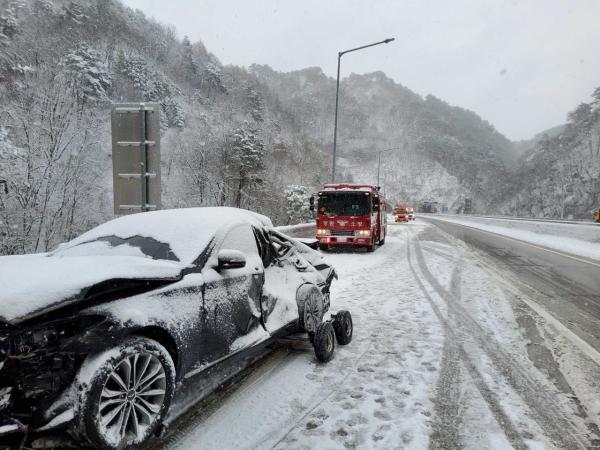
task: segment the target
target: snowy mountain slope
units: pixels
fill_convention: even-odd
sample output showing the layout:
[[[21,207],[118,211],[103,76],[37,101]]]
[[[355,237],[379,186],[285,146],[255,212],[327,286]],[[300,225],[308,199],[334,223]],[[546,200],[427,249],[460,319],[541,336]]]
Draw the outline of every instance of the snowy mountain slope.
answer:
[[[523,154],[519,162],[519,169],[512,175],[508,189],[504,192],[502,201],[499,206],[499,212],[510,215],[557,218],[591,219],[592,211],[600,206],[600,86],[592,94],[592,102],[582,103],[569,113],[565,125],[551,129],[535,138],[529,150]]]
[[[377,171],[377,155],[380,150],[395,149],[382,155],[383,164],[394,174],[388,181],[388,187],[396,202],[414,202],[427,198],[438,198],[450,204],[460,200],[465,196],[472,197],[480,210],[493,210],[498,194],[506,189],[506,175],[517,159],[512,143],[474,113],[448,104],[432,96],[423,98],[379,72],[362,75],[352,74],[341,83],[338,153],[347,163],[341,166],[340,178],[370,182]],[[301,123],[328,148],[333,138],[333,95],[335,91],[335,80],[326,77],[318,67],[287,73],[279,73],[266,66],[253,65],[249,70],[277,93],[283,104],[301,118]],[[404,186],[414,179],[420,186]],[[364,169],[368,169],[371,175],[365,180]],[[447,189],[449,178],[454,180]]]

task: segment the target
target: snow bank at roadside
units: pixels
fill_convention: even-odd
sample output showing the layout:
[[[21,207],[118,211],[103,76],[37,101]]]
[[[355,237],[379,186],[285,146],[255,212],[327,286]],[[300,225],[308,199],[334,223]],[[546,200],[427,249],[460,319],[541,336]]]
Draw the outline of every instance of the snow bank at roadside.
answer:
[[[307,223],[285,226],[274,227],[275,229],[282,233],[292,237],[308,237],[306,236],[314,237],[316,226],[314,222],[309,222],[311,223]]]
[[[600,226],[581,224],[565,224],[549,222],[543,222],[494,218],[486,218],[446,216],[428,216],[433,219],[456,223],[476,228],[531,243],[596,260],[600,260]]]

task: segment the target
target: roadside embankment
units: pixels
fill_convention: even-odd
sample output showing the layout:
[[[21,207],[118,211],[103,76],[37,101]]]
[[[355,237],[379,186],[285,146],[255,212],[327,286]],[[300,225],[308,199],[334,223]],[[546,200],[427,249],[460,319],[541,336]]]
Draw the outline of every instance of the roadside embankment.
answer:
[[[501,235],[564,252],[600,261],[600,226],[592,223],[584,223],[547,221],[467,216],[435,215],[421,215],[421,217],[455,223],[466,226]]]

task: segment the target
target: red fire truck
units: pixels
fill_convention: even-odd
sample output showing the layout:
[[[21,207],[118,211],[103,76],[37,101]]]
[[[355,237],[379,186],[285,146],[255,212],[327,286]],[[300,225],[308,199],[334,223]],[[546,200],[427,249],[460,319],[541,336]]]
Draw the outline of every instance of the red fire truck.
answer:
[[[395,222],[407,222],[410,220],[408,207],[400,205],[395,207],[393,213],[395,220]]]
[[[366,184],[337,183],[335,184],[325,184],[322,190],[317,194],[316,217],[316,237],[322,250],[326,250],[331,246],[345,246],[366,247],[368,252],[372,252],[377,245],[383,245],[385,241],[387,222],[384,197],[380,195],[378,187]],[[315,210],[315,198],[311,196],[311,210]]]

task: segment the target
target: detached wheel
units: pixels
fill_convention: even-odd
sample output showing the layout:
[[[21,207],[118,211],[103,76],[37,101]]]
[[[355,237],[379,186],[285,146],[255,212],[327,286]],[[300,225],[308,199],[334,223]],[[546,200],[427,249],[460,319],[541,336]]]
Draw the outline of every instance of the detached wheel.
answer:
[[[325,313],[324,298],[320,290],[315,285],[304,285],[299,290],[297,294],[297,298],[299,317],[299,330],[307,332],[310,335],[316,333],[317,327],[321,323]]]
[[[319,325],[315,334],[313,343],[315,354],[318,360],[323,363],[328,362],[332,359],[335,348],[335,331],[331,322],[324,322]]]
[[[352,340],[353,334],[353,324],[351,315],[349,311],[343,310],[335,314],[335,319],[333,323],[336,338],[339,345],[345,345],[349,344]]]
[[[94,447],[105,450],[120,449],[136,449],[141,447],[158,429],[169,407],[174,392],[175,382],[175,370],[172,358],[164,347],[157,342],[146,338],[135,337],[126,340],[121,346],[106,351],[93,357],[85,363],[80,372],[81,412],[81,423],[83,433]]]

